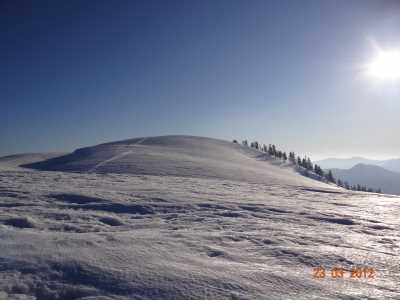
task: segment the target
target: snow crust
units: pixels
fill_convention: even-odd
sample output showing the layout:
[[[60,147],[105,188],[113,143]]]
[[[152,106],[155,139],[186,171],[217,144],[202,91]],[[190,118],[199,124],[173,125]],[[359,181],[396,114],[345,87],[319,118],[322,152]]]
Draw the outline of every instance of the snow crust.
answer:
[[[6,167],[0,162],[0,299],[275,299],[398,299],[400,294],[399,233],[399,197],[346,191],[300,176],[289,166],[282,166],[248,149],[218,141],[216,146],[208,138],[209,154],[199,150],[199,143],[191,136],[178,145],[169,138],[134,139],[128,142],[101,145],[75,152],[65,159],[45,163],[47,167],[51,166],[75,172],[45,171]],[[349,270],[356,265],[365,265],[376,269],[375,279],[317,279],[313,278],[313,268],[319,266],[327,268],[338,266]],[[179,170],[185,176],[174,176],[173,161]]]

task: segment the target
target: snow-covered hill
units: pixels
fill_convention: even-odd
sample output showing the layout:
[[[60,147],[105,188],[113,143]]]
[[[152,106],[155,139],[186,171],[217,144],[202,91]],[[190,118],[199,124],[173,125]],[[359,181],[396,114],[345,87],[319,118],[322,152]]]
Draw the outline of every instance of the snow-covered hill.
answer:
[[[0,168],[3,170],[7,168],[14,169],[20,166],[25,164],[29,164],[39,162],[53,158],[58,157],[66,153],[26,153],[24,154],[18,154],[1,157],[0,158]]]
[[[345,191],[298,175],[290,166],[278,166],[280,162],[270,160],[253,150],[218,140],[176,136],[132,140],[86,148],[66,156],[33,165],[38,168],[58,171],[41,171],[11,167],[9,158],[6,167],[0,162],[0,299],[58,300],[163,299],[399,299],[400,291],[400,219],[400,197]],[[374,278],[350,278],[351,271],[356,265],[374,269]],[[333,278],[330,272],[335,266],[345,270],[343,278]],[[326,268],[325,278],[313,278],[315,267]],[[17,165],[23,157],[17,157],[12,164]],[[23,160],[28,163],[33,158],[26,156]]]
[[[123,173],[149,175],[161,175],[226,179],[260,183],[301,185],[313,187],[327,187],[327,185],[300,175],[289,165],[284,165],[281,160],[272,159],[267,155],[257,150],[226,141],[202,137],[184,136],[162,136],[158,137],[139,138],[115,142],[79,149],[70,154],[42,162],[35,163],[27,166],[33,168],[44,170],[107,173]]]

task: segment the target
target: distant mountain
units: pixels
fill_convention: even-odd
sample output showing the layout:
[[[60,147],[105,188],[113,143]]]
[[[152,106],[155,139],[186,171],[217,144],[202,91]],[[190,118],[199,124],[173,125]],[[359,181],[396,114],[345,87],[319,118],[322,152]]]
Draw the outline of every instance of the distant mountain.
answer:
[[[381,188],[384,193],[400,195],[400,173],[390,171],[383,168],[379,166],[374,165],[362,164],[358,164],[353,167],[349,169],[331,169],[334,176],[350,183],[351,185],[358,184],[376,189]]]
[[[324,169],[331,169],[335,168],[340,169],[349,169],[353,167],[358,164],[363,164],[379,166],[391,171],[400,173],[400,159],[378,160],[374,160],[361,157],[353,157],[351,158],[347,158],[343,159],[337,158],[330,158],[322,160],[315,162],[319,165]]]
[[[330,158],[321,160],[316,162],[321,168],[326,169],[331,169],[335,168],[340,169],[349,169],[353,167],[358,164],[360,164],[379,165],[382,161],[377,160],[373,160],[361,157],[354,157],[350,158],[343,158],[345,159],[337,158]]]
[[[391,160],[386,160],[381,162],[379,165],[384,168],[391,171],[400,173],[400,159],[389,159]]]

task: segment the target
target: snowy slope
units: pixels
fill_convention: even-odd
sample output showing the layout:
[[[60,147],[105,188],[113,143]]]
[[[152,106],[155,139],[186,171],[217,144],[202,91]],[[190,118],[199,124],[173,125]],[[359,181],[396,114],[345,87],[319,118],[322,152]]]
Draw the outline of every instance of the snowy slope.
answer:
[[[400,291],[400,219],[400,197],[344,191],[300,176],[289,167],[278,167],[257,157],[260,153],[224,142],[204,138],[201,150],[198,137],[168,137],[107,144],[80,150],[63,158],[40,163],[41,168],[63,169],[76,172],[44,171],[0,166],[0,299],[58,300],[129,299],[380,299],[399,299]],[[376,278],[349,278],[351,268],[359,265],[374,268]],[[341,266],[346,272],[344,278],[331,278],[328,269]],[[324,279],[313,279],[313,269],[319,266],[326,267],[327,275]],[[172,162],[178,162],[176,167],[187,166],[184,177],[172,176]],[[163,175],[142,175],[153,170]],[[223,170],[230,170],[233,174],[222,174]]]
[[[51,159],[66,154],[64,153],[28,153],[24,154],[19,154],[0,157],[0,168],[4,170],[4,169],[9,168],[14,169],[19,166],[25,164],[29,164],[39,162],[45,160]]]
[[[110,143],[79,149],[72,154],[27,166],[42,170],[109,173],[121,173],[194,177],[216,178],[260,183],[301,185],[313,187],[328,187],[324,184],[304,177],[293,171],[292,167],[283,167],[281,161],[272,159],[267,155],[259,151],[230,142],[210,138],[187,136],[163,136],[159,137],[140,138]]]

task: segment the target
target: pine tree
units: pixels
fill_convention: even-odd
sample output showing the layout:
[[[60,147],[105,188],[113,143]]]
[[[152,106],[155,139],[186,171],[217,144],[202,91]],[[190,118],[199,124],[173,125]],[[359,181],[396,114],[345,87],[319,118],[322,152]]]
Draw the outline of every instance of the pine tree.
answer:
[[[284,161],[286,161],[288,158],[286,152],[283,152],[282,156]]]
[[[303,158],[301,164],[301,166],[307,169],[307,162],[306,158]]]
[[[272,156],[274,155],[272,146],[273,145],[269,144],[268,151],[269,155]]]
[[[307,170],[313,171],[311,170],[313,170],[313,165],[310,158],[307,158],[306,162],[306,166]]]
[[[248,147],[248,141],[247,140],[243,140],[242,143],[242,145]]]
[[[324,176],[324,173],[322,169],[319,165],[315,164],[314,167],[314,172],[318,175],[322,177]]]
[[[276,146],[274,145],[272,145],[272,152],[275,157],[277,154]]]
[[[326,176],[326,178],[328,181],[329,182],[335,183],[335,179],[333,175],[331,170],[329,170]]]
[[[233,143],[238,144],[238,142],[235,138],[233,141]]]
[[[296,163],[296,159],[295,154],[294,152],[290,152],[289,155],[289,161],[293,163],[294,165]]]

